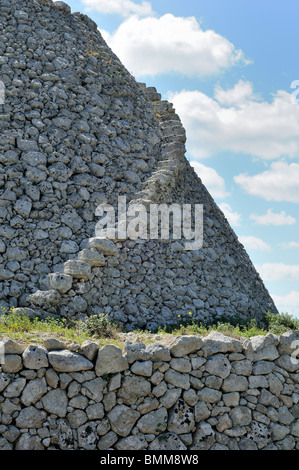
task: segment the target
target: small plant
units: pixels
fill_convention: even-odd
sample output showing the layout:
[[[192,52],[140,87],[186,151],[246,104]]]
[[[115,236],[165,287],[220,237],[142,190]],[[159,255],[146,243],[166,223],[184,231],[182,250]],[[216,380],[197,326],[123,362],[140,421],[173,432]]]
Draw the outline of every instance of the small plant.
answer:
[[[277,314],[273,314],[269,312],[266,316],[266,323],[268,328],[274,333],[278,335],[291,330],[299,330],[299,318],[292,317],[290,314],[285,313]]]
[[[89,317],[85,320],[81,322],[79,326],[81,330],[87,333],[92,336],[109,338],[113,338],[115,336],[116,328],[109,320],[106,314],[103,313],[99,315],[93,315]]]
[[[160,442],[164,440],[166,438],[165,433],[165,431],[167,427],[167,416],[164,417],[164,422],[162,423],[158,423],[157,425],[156,432],[158,437],[158,441]]]
[[[102,376],[103,380],[107,382],[108,383],[109,383],[112,377],[113,376],[109,373],[106,372],[102,374]]]

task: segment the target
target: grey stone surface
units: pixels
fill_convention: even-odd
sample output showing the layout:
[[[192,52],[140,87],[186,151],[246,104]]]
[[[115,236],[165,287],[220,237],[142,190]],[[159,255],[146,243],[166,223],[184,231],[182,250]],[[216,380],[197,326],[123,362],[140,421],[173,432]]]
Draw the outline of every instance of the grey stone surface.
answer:
[[[0,51],[0,75],[4,80],[7,92],[1,112],[4,117],[1,121],[0,226],[0,298],[10,306],[38,308],[42,315],[50,313],[72,318],[101,313],[130,330],[140,327],[153,330],[158,327],[189,319],[190,311],[194,320],[218,319],[222,315],[262,319],[269,310],[275,313],[276,308],[255,268],[235,234],[185,156],[186,132],[172,104],[162,99],[156,89],[137,82],[107,45],[95,23],[85,15],[73,13],[64,2],[12,0],[9,5],[3,0],[0,13],[3,35]],[[102,219],[105,204],[118,211],[119,196],[125,197],[128,208],[141,203],[148,211],[151,203],[164,204],[204,204],[204,238],[202,247],[195,250],[185,249],[185,240],[174,240],[157,237],[142,239],[124,236],[116,225],[116,233],[107,232]],[[275,353],[274,344],[262,359],[272,358]],[[128,216],[127,223],[132,229],[132,217]],[[119,220],[126,229],[124,217],[120,215]],[[176,349],[183,351],[181,343]]]
[[[89,370],[93,368],[93,363],[83,356],[75,352],[67,350],[62,350],[60,351],[50,351],[48,354],[48,358],[51,365],[56,371],[61,372],[74,372],[78,371]]]
[[[228,337],[210,334],[207,338],[207,349],[185,353],[182,357],[176,349],[170,353],[175,343],[172,337],[165,337],[165,343],[147,345],[128,343],[124,351],[116,347],[105,347],[99,350],[96,341],[80,345],[75,342],[68,345],[69,349],[58,349],[67,346],[52,338],[45,338],[46,349],[37,345],[30,345],[24,348],[8,339],[4,342],[8,351],[21,353],[5,355],[0,374],[0,430],[1,434],[0,448],[5,450],[24,449],[38,450],[55,448],[63,450],[77,449],[84,450],[215,450],[297,450],[299,435],[299,402],[298,373],[290,371],[291,356],[285,352],[288,348],[286,334],[282,339],[282,354],[270,360],[268,346],[280,349],[280,338],[252,338],[250,342],[244,341],[242,348]],[[20,359],[19,370],[7,373],[3,369],[11,357]],[[109,367],[100,377],[96,374],[98,358]],[[268,359],[260,359],[263,350],[267,351]],[[185,339],[182,344],[186,347]]]
[[[96,364],[96,373],[99,377],[104,374],[112,374],[120,372],[128,369],[128,364],[127,360],[123,357],[122,352],[120,348],[114,345],[107,345],[99,349]]]

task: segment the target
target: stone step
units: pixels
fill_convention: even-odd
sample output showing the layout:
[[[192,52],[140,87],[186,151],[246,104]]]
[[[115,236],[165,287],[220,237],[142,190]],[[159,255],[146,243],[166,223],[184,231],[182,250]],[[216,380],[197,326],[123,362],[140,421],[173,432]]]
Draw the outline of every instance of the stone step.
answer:
[[[84,261],[76,260],[68,260],[68,261],[64,263],[64,273],[70,275],[75,279],[80,279],[87,280],[90,278],[91,274],[91,265],[88,263]]]
[[[105,256],[116,256],[118,253],[118,249],[115,244],[112,240],[107,238],[94,237],[83,241],[79,247],[85,249],[83,248],[91,249],[93,248],[99,251]]]
[[[96,249],[92,248],[84,248],[83,250],[78,253],[78,259],[79,261],[83,261],[88,263],[92,266],[103,266],[106,264],[104,255]]]
[[[73,282],[73,278],[71,275],[62,273],[49,273],[47,277],[47,281],[50,288],[56,290],[61,294],[63,294],[69,291],[72,287]]]
[[[38,290],[34,293],[29,295],[26,299],[27,303],[32,306],[41,308],[45,310],[50,308],[54,306],[55,307],[60,304],[61,300],[61,296],[59,292],[55,289],[51,289],[51,290],[44,291]]]

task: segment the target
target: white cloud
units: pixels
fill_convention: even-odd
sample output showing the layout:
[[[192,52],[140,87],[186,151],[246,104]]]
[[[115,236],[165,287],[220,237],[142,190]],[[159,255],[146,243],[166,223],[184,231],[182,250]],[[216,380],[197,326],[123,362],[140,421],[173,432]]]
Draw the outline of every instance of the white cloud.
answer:
[[[240,224],[241,216],[239,213],[235,212],[233,212],[233,210],[229,204],[227,203],[222,203],[218,205],[220,206],[219,207],[222,211],[230,224],[234,226],[239,226]]]
[[[292,216],[288,215],[283,211],[279,213],[275,213],[270,209],[269,209],[266,214],[261,215],[253,214],[250,215],[250,219],[254,220],[256,224],[263,225],[273,225],[277,226],[286,225],[292,225],[296,223],[296,219]]]
[[[189,151],[196,160],[226,151],[253,155],[266,160],[276,159],[282,156],[294,157],[299,155],[299,106],[293,103],[292,95],[284,91],[280,90],[274,95],[271,102],[262,101],[253,93],[252,84],[240,80],[233,88],[225,91],[218,86],[214,91],[214,99],[199,91],[184,91],[168,94],[168,98],[174,105],[186,129],[188,138],[187,145]]]
[[[299,265],[289,265],[282,263],[264,263],[263,265],[255,266],[260,275],[263,280],[268,281],[275,281],[286,280],[295,281],[299,280]]]
[[[130,0],[82,0],[82,3],[87,6],[87,10],[95,10],[101,13],[106,14],[118,14],[124,17],[127,17],[132,15],[145,16],[152,15],[153,13],[152,8],[150,2],[144,1],[140,4],[134,2]]]
[[[270,169],[250,177],[244,173],[234,177],[235,182],[242,186],[246,192],[252,195],[259,196],[269,201],[279,201],[299,203],[299,163],[293,163],[289,164],[282,161],[278,162],[273,162]]]
[[[240,242],[244,245],[246,249],[265,251],[269,252],[272,250],[271,249],[270,245],[265,242],[261,239],[257,237],[253,236],[239,236],[239,238]]]
[[[284,296],[280,296],[272,294],[272,298],[276,306],[281,313],[288,313],[295,316],[299,317],[299,292],[297,291],[291,291],[291,292]]]
[[[251,82],[245,82],[241,80],[231,89],[224,90],[219,86],[215,86],[214,95],[215,99],[222,105],[227,106],[231,106],[235,105],[238,106],[248,103],[248,101],[257,99],[253,92],[253,88]]]
[[[195,170],[197,174],[201,179],[203,183],[207,188],[211,195],[215,198],[222,199],[230,195],[225,189],[225,182],[223,178],[219,175],[215,169],[206,166],[201,163],[195,161],[191,161],[190,164]]]
[[[282,243],[279,245],[282,246],[282,247],[287,249],[290,248],[299,248],[299,242],[291,241],[292,242]]]
[[[243,52],[239,50],[227,39],[212,30],[202,30],[195,17],[176,17],[171,14],[166,14],[160,17],[149,16],[145,18],[140,18],[136,16],[131,17],[124,21],[114,33],[110,34],[105,31],[101,31],[106,41],[130,72],[137,77],[145,75],[154,76],[160,74],[175,72],[188,76],[201,76],[214,75],[237,64],[242,65],[250,63],[245,58]],[[96,3],[96,0],[84,0],[86,1]]]

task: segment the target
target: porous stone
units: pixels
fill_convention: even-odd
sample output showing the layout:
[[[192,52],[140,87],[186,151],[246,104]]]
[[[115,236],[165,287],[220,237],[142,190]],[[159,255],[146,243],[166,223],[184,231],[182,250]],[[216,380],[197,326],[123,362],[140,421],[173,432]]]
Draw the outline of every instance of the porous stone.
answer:
[[[169,346],[170,352],[172,356],[177,357],[181,357],[187,355],[187,354],[196,352],[201,348],[202,344],[202,338],[198,336],[181,336],[177,338],[174,338]]]
[[[149,450],[165,451],[182,450],[187,450],[187,448],[177,434],[168,432],[170,433],[167,433],[163,434],[162,438],[160,437],[155,438],[150,444],[149,446]]]
[[[125,370],[129,367],[127,359],[122,355],[122,350],[114,345],[106,345],[99,349],[95,368],[97,376],[101,376],[104,374],[112,374],[120,372]]]
[[[84,261],[76,260],[68,260],[64,265],[64,274],[69,275],[73,278],[87,280],[90,278],[91,274],[91,265],[88,263]]]
[[[224,354],[216,354],[209,358],[205,365],[205,368],[208,373],[218,376],[224,379],[229,376],[231,369],[231,365],[229,361]]]
[[[42,378],[38,378],[30,381],[25,387],[22,392],[21,399],[20,397],[21,402],[26,406],[29,406],[35,404],[47,391],[47,384],[45,379],[44,377]]]
[[[203,338],[202,350],[204,353],[205,357],[211,356],[211,355],[219,353],[236,352],[234,353],[242,352],[243,348],[242,344],[239,340],[226,336],[221,333],[214,331],[212,331],[209,335]]]
[[[67,350],[62,350],[60,351],[50,351],[48,354],[48,358],[50,363],[54,370],[58,372],[73,372],[80,371],[89,370],[93,368],[93,363],[83,356],[75,352]]]
[[[41,410],[38,409],[33,406],[29,406],[27,407],[22,409],[18,415],[16,419],[16,426],[21,429],[26,428],[40,428],[47,418],[47,415],[45,411]]]
[[[117,396],[123,400],[126,405],[131,405],[135,404],[140,397],[144,397],[148,395],[151,391],[151,386],[148,380],[143,377],[139,376],[125,376],[122,382],[121,386],[117,391]]]
[[[50,288],[51,288],[57,291],[61,294],[65,294],[67,292],[72,288],[73,278],[71,275],[60,273],[51,273],[49,274],[48,275],[48,281]]]
[[[137,427],[142,433],[147,434],[151,434],[158,435],[165,431],[167,425],[167,421],[168,417],[167,410],[162,407],[157,410],[152,411],[144,415],[138,420]]]
[[[32,369],[37,370],[44,367],[48,367],[49,363],[48,358],[48,354],[46,349],[39,345],[32,344],[28,346],[27,347],[22,355],[23,361],[24,366],[28,369]]]
[[[44,408],[48,413],[52,413],[60,417],[65,417],[67,412],[68,400],[67,396],[65,391],[57,388],[51,390],[41,398],[42,403]]]
[[[112,430],[118,435],[122,437],[128,436],[131,430],[140,416],[140,413],[137,411],[132,409],[125,405],[118,405],[112,409],[108,414],[108,416]]]
[[[173,432],[180,434],[184,434],[188,433],[193,430],[195,425],[194,412],[192,408],[186,405],[187,404],[181,398],[170,411],[169,414],[167,430]]]
[[[9,355],[5,355],[3,362],[1,365],[2,369],[3,372],[10,373],[15,373],[19,372],[22,368],[23,366],[22,357],[18,355],[14,354],[7,354]]]

